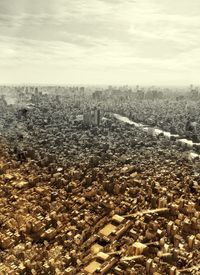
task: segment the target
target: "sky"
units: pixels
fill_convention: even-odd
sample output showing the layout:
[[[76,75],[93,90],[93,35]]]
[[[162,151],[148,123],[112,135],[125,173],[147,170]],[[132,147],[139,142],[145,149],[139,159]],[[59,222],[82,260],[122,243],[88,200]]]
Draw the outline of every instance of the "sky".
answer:
[[[135,85],[199,85],[200,73],[200,0],[194,0],[68,0],[0,0],[0,84],[17,84],[79,84],[92,85],[96,84]]]

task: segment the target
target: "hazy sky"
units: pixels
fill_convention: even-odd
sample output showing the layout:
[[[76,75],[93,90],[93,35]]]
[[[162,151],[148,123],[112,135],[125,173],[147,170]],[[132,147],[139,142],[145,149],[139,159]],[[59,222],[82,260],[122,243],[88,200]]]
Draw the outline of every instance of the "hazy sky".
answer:
[[[200,0],[93,0],[0,0],[0,83],[52,83],[101,84],[165,84],[176,85],[199,84],[200,74]]]

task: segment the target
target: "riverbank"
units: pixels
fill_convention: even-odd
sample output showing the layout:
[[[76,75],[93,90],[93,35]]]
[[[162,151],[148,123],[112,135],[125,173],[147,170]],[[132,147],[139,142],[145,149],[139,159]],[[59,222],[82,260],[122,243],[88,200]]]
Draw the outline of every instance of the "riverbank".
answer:
[[[118,114],[113,114],[113,115],[116,119],[120,121],[139,128],[153,136],[158,136],[162,135],[167,139],[172,140],[176,140],[176,143],[180,145],[181,147],[185,147],[186,149],[193,150],[197,147],[200,148],[200,143],[194,143],[193,141],[186,139],[181,138],[179,135],[175,135],[165,131],[161,129],[155,128],[145,125],[141,123],[137,123],[129,119],[128,117],[122,116]],[[199,153],[198,155],[195,151],[193,152],[191,152],[190,156],[193,158],[198,158],[200,157]]]

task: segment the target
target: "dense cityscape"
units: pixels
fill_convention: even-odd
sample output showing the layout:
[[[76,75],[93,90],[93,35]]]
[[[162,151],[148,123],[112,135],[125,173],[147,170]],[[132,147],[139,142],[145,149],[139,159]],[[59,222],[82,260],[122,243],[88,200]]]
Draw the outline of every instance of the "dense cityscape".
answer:
[[[192,86],[183,88],[124,86],[120,87],[108,86],[104,87],[80,86],[0,86],[0,269],[0,274],[64,274],[68,275],[99,274],[121,275],[148,274],[161,275],[200,274],[200,159],[200,88]]]

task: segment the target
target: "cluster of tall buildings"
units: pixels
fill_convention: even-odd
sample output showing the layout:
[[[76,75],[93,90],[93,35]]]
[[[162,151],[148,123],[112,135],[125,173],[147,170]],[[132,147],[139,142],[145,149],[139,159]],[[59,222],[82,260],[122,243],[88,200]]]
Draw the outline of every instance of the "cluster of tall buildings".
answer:
[[[89,125],[99,126],[101,121],[101,113],[100,109],[96,108],[92,108],[94,109],[89,109],[84,113],[83,118],[84,124]]]

